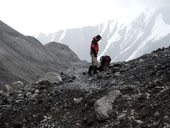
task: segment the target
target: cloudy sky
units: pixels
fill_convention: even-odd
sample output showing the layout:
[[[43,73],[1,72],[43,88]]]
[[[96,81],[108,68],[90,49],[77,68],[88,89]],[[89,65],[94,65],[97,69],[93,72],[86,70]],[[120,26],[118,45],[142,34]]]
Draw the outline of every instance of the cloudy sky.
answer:
[[[58,31],[62,29],[80,27],[99,24],[110,19],[118,19],[123,22],[129,22],[138,15],[144,10],[148,8],[150,9],[154,9],[158,7],[165,7],[170,6],[170,0],[0,0],[0,20],[1,20],[10,26],[23,34],[28,35],[32,35],[36,34],[40,32],[44,32],[49,33]],[[170,12],[164,11],[166,14]]]

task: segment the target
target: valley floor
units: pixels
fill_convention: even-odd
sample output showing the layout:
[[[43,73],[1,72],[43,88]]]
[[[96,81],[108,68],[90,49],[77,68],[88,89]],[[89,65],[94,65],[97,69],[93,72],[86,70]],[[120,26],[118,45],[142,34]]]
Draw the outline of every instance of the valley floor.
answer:
[[[0,93],[0,127],[3,128],[71,128],[84,128],[88,127],[93,128],[142,128],[140,127],[149,128],[170,128],[170,61],[170,47],[165,49],[159,49],[148,55],[145,55],[132,61],[111,64],[109,71],[99,73],[93,76],[88,76],[87,73],[88,66],[80,67],[60,74],[64,82],[57,84],[52,84],[47,81],[44,81],[30,85],[19,91],[8,94]],[[111,92],[113,90],[119,90],[121,94],[118,96],[112,104],[112,109],[109,113],[109,118],[100,122],[96,117],[94,103],[99,99]]]

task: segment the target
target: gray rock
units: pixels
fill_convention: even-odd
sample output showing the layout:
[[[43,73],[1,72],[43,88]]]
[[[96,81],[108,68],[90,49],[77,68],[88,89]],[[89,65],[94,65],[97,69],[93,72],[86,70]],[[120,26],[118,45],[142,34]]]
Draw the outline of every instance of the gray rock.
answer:
[[[112,91],[107,95],[103,97],[96,101],[95,100],[94,107],[96,116],[99,121],[103,121],[109,118],[109,112],[113,111],[112,110],[112,105],[117,97],[121,94],[119,90],[114,90]]]
[[[24,88],[24,83],[21,81],[16,81],[18,82],[14,82],[12,83],[12,87],[13,87],[15,91],[19,91]]]
[[[4,91],[3,89],[4,93],[10,93],[14,91],[14,89],[12,88],[13,87],[8,84],[7,83],[4,87]]]
[[[29,98],[32,100],[36,100],[38,95],[39,94],[34,93],[36,94],[34,94]]]
[[[77,104],[81,102],[83,98],[81,97],[79,98],[75,98],[73,99],[76,104],[77,102]]]
[[[0,91],[0,95],[7,97],[9,97],[9,95],[5,93],[1,90]]]
[[[37,88],[35,91],[35,94],[38,94],[40,92]]]
[[[27,95],[26,96],[29,98],[30,98],[32,94],[33,93],[29,92],[25,94]]]
[[[61,78],[60,74],[59,74],[55,72],[49,72],[45,74],[45,76],[39,79],[38,82],[47,81],[53,84],[56,83],[57,84],[62,82],[62,78]]]

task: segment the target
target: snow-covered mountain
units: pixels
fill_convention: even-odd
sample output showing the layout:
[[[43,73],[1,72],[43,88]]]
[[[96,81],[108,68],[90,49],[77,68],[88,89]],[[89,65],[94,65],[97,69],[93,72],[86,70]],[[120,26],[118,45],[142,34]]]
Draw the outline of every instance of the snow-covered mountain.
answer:
[[[100,43],[100,56],[105,54],[110,55],[113,61],[125,61],[133,59],[138,57],[144,54],[149,53],[154,50],[161,47],[166,47],[170,45],[170,24],[167,24],[164,20],[162,16],[161,10],[156,10],[158,11],[147,11],[142,13],[135,19],[132,22],[128,23],[122,23],[117,20],[110,20],[106,22],[99,25],[93,26],[89,26],[81,28],[72,29],[64,30],[58,31],[60,32],[46,34],[44,33],[40,33],[36,38],[42,42],[43,43],[47,43],[52,41],[56,41],[58,42],[67,44],[79,57],[80,59],[85,60],[90,60],[89,51],[90,43],[93,36],[97,34],[101,34],[103,38],[101,42]]]

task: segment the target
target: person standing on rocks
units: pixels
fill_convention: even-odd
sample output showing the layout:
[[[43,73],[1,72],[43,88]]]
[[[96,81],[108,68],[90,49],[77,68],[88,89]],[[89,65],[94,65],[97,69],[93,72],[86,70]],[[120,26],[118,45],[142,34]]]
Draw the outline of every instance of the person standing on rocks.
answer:
[[[99,49],[99,47],[98,42],[103,38],[99,35],[98,35],[94,37],[93,38],[91,42],[90,52],[91,60],[92,61],[88,71],[89,76],[90,75],[92,75],[92,70],[94,75],[95,74],[97,73],[97,66],[98,64],[97,57]]]

